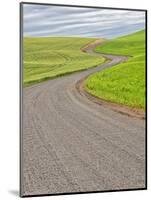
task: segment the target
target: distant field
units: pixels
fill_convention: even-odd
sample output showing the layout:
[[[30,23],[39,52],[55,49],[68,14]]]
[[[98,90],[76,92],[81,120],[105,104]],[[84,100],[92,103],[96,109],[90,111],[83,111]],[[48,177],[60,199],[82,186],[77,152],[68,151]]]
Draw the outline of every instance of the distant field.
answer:
[[[103,45],[97,47],[96,50],[98,52],[113,54],[122,55],[127,55],[131,56],[127,62],[94,74],[94,75],[89,76],[85,83],[85,86],[88,91],[95,96],[114,102],[130,106],[131,107],[141,108],[145,109],[145,30],[136,33],[115,39],[108,42]]]
[[[92,42],[97,39],[83,38],[60,37],[48,37],[46,38],[24,38],[24,86],[26,86],[48,79],[59,76],[77,71],[84,70],[88,68],[96,66],[103,62],[104,62],[104,58],[92,56],[88,54],[81,51],[80,48],[84,45],[88,43]]]

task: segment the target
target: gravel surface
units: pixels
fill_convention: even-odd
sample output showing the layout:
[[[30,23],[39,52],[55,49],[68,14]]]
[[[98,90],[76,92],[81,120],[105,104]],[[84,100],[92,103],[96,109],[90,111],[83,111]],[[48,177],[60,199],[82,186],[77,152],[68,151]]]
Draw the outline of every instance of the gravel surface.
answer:
[[[88,75],[95,72],[127,60],[127,57],[121,56],[107,55],[101,54],[111,60],[99,66],[88,70],[61,77],[28,87],[23,89],[23,123],[22,146],[22,160],[21,179],[22,181],[21,192],[23,196],[45,194],[68,193],[125,189],[145,188],[145,120],[138,119],[127,116],[106,107],[94,103],[84,96],[79,93],[75,86],[78,81]],[[98,44],[88,46],[86,50],[89,54],[101,56],[99,53],[94,53],[92,49]]]

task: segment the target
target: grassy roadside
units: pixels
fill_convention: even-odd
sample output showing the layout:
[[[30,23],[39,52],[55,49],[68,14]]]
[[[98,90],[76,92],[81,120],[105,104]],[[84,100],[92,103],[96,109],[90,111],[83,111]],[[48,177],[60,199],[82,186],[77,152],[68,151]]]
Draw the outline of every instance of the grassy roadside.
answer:
[[[86,44],[94,41],[97,39],[83,38],[60,37],[47,37],[45,38],[24,38],[24,86],[27,86],[49,79],[78,71],[84,70],[98,65],[106,60],[104,58],[96,57],[86,54],[79,49]]]
[[[88,78],[85,82],[85,89],[93,95],[106,100],[126,105],[137,108],[145,108],[145,30],[136,33],[115,39],[110,41],[103,45],[96,48],[96,51],[104,53],[122,55],[127,55],[131,56],[127,62],[118,65],[109,69],[107,69],[101,72],[96,73],[88,77]]]

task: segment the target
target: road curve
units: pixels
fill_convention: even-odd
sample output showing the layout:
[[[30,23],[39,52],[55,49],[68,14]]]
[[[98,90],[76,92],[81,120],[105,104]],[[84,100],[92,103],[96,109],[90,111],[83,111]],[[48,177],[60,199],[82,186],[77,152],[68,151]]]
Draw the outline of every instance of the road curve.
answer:
[[[101,54],[111,60],[99,66],[82,72],[78,72],[70,75],[61,77],[28,87],[23,89],[23,123],[22,146],[22,183],[21,190],[23,196],[43,194],[68,193],[111,190],[145,188],[145,121],[137,118],[132,118],[114,111],[109,108],[94,103],[79,93],[75,86],[77,82],[92,73],[117,64],[126,60],[127,58],[123,56],[107,55]],[[92,49],[97,45],[91,44],[86,50],[89,54],[101,56],[99,53],[94,53]]]

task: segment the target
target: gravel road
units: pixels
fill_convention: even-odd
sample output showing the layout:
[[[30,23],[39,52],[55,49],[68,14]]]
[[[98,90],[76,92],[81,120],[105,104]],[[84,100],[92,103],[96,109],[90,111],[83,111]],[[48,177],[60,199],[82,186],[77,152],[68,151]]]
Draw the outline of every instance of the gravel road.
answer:
[[[99,66],[85,71],[76,73],[40,83],[23,89],[23,122],[22,145],[22,164],[21,177],[22,183],[21,190],[22,196],[45,194],[69,193],[126,189],[145,188],[145,120],[130,117],[122,114],[102,105],[98,105],[79,93],[75,86],[77,82],[88,75],[127,60],[127,57],[122,56],[108,55],[100,54],[111,60]],[[88,48],[85,50],[93,56],[100,55],[99,53],[94,53],[93,49],[97,44],[88,46]]]

